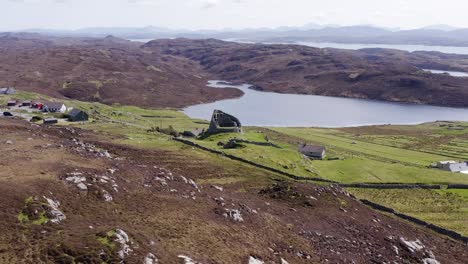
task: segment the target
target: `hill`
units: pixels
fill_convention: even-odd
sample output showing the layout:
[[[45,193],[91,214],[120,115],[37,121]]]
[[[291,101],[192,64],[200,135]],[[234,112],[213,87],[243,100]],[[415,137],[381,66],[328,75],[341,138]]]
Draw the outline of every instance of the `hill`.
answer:
[[[216,79],[253,84],[255,89],[283,93],[309,94],[346,97],[458,107],[468,107],[467,79],[441,74],[432,74],[421,69],[468,71],[468,56],[428,52],[411,52],[383,49],[346,50],[332,49],[323,49],[294,45],[242,44],[211,39],[203,40],[176,39],[151,41],[145,44],[125,40],[109,36],[105,38],[89,38],[47,37],[40,34],[0,34],[0,86],[13,86],[21,90],[36,92],[53,96],[112,104],[116,103],[149,107],[181,107],[241,96],[242,92],[235,89],[219,89],[206,87],[207,80]]]
[[[42,29],[34,29],[26,30],[26,32],[37,32],[49,35],[60,36],[89,37],[104,37],[110,34],[123,38],[132,39],[188,38],[195,39],[205,39],[209,38],[224,39],[233,39],[245,41],[268,43],[281,43],[286,42],[290,43],[299,41],[314,42],[329,42],[354,44],[358,43],[363,44],[384,44],[417,45],[454,46],[460,46],[464,47],[468,46],[468,30],[464,28],[458,28],[446,25],[436,25],[420,28],[408,30],[382,28],[377,26],[367,25],[340,26],[338,25],[320,25],[311,23],[300,27],[256,28],[250,28],[239,30],[228,29],[222,30],[174,30],[158,27],[124,28],[87,28],[71,31],[62,31]]]
[[[151,107],[181,107],[197,103],[201,103],[240,96],[241,92],[234,89],[221,90],[206,87],[206,76],[197,63],[181,57],[154,55],[139,48],[138,44],[118,38],[108,37],[101,39],[56,38],[27,34],[4,34],[0,39],[0,86],[13,86],[21,90],[37,92],[56,97],[65,97],[89,101],[97,101],[110,104],[115,103],[130,104]]]
[[[330,263],[349,262],[370,263],[388,261],[407,263],[446,263],[464,263],[467,246],[367,208],[341,188],[288,181],[277,175],[213,155],[181,146],[174,142],[164,147],[151,145],[151,139],[145,145],[116,143],[122,139],[115,131],[111,134],[71,127],[51,127],[39,126],[22,121],[4,119],[0,124],[3,139],[0,145],[2,168],[0,178],[2,197],[0,208],[2,231],[0,238],[0,263],[32,262],[55,263],[119,263],[194,263]],[[140,129],[134,128],[131,133],[137,133]]]
[[[468,99],[467,81],[463,78],[457,78],[446,75],[432,74],[421,70],[420,66],[443,68],[460,68],[460,61],[464,61],[466,56],[448,55],[443,58],[437,53],[412,53],[395,50],[376,49],[358,50],[321,49],[295,45],[240,44],[215,40],[199,40],[177,39],[175,40],[155,40],[145,44],[144,48],[157,53],[187,58],[197,62],[215,78],[235,82],[245,82],[255,85],[253,89],[283,93],[310,94],[332,96],[347,97],[459,107],[468,107]]]

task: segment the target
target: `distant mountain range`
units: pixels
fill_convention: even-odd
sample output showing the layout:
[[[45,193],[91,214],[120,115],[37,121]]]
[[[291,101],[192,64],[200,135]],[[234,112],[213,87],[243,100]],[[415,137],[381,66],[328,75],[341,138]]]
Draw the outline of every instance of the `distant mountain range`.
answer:
[[[425,27],[420,29],[406,30],[384,28],[366,25],[352,26],[320,25],[311,23],[300,27],[281,27],[273,29],[267,28],[248,29],[238,30],[227,29],[221,30],[201,30],[197,31],[183,30],[175,30],[152,26],[136,28],[101,27],[91,28],[85,28],[77,30],[63,30],[29,29],[21,32],[33,32],[55,36],[90,37],[104,37],[108,35],[129,39],[147,39],[180,38],[200,39],[213,38],[227,40],[235,40],[249,42],[277,43],[312,42],[354,43],[365,44],[401,44],[451,46],[468,46],[468,29],[463,29],[445,25],[436,25]]]

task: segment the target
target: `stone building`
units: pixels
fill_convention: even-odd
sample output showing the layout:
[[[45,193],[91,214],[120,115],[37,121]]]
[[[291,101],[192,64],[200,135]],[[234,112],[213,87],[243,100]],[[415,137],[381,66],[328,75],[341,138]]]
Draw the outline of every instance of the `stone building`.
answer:
[[[242,131],[242,127],[241,123],[239,119],[233,116],[223,112],[219,110],[214,110],[211,121],[210,125],[207,131],[208,134],[229,133],[241,133]]]

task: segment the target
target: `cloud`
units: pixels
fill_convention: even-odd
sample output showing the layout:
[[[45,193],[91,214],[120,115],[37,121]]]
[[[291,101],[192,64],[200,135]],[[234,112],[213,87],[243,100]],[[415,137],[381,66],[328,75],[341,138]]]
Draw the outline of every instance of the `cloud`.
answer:
[[[219,5],[220,1],[218,0],[205,0],[203,1],[202,2],[202,3],[201,7],[205,9],[209,9],[214,8]]]
[[[69,1],[70,0],[8,0],[9,2],[20,3],[65,3]]]

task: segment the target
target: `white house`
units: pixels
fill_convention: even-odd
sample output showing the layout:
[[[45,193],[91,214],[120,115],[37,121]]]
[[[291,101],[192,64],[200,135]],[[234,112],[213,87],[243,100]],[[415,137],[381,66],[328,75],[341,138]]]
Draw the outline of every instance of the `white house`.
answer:
[[[46,102],[43,107],[42,110],[44,112],[49,112],[54,113],[56,112],[61,113],[65,113],[67,109],[67,108],[63,103],[59,102]]]
[[[448,161],[441,161],[437,163],[437,167],[440,169],[451,172],[455,172],[459,173],[468,174],[468,162],[464,162]]]

